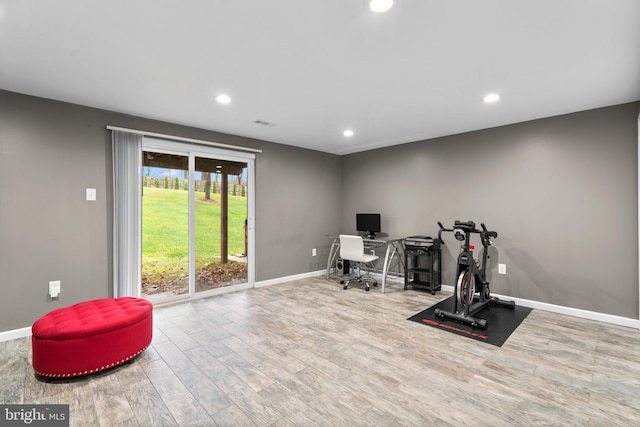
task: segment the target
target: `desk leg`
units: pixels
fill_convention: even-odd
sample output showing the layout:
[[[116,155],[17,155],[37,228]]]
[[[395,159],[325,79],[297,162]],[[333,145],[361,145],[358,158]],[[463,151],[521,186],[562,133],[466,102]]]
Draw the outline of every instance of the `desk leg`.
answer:
[[[390,264],[391,261],[393,257],[393,253],[395,252],[394,244],[395,243],[391,242],[387,244],[383,266],[382,280],[381,291],[383,293],[385,292],[386,280],[387,275]],[[391,250],[391,259],[389,258],[389,254]]]
[[[393,261],[394,256],[397,254],[400,260],[402,261],[402,258],[399,253],[399,247],[402,243],[399,241],[394,242],[390,242],[387,246],[383,267],[382,280],[381,292],[383,293],[385,292],[387,275]],[[404,270],[404,263],[402,263],[403,267]]]
[[[338,252],[339,244],[339,238],[334,238],[329,252],[328,259],[326,274],[326,280],[329,280],[330,276],[331,269],[334,264],[336,256]]]

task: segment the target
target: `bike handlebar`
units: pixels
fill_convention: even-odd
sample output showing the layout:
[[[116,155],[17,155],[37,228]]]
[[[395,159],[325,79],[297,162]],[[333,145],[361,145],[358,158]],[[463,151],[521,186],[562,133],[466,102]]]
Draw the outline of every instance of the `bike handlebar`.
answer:
[[[451,232],[455,231],[452,229],[448,229],[444,228],[444,227],[440,221],[437,222],[440,228],[440,229],[438,232],[438,239],[440,240],[441,244],[445,244],[444,240],[442,239],[441,235],[443,231]]]
[[[498,234],[496,231],[488,231],[484,223],[480,223],[482,230],[478,230],[475,226],[475,223],[472,221],[468,221],[464,222],[462,221],[456,220],[454,224],[455,228],[459,228],[465,231],[472,233],[479,233],[484,246],[488,246],[491,238],[497,238]],[[437,221],[440,228],[438,235],[438,239],[440,240],[441,244],[445,244],[441,236],[442,232],[453,232],[454,228],[448,229],[444,227],[440,221]]]
[[[481,228],[482,226],[483,231],[481,234],[481,238],[497,238],[498,234],[496,231],[488,231],[484,223],[481,223]]]

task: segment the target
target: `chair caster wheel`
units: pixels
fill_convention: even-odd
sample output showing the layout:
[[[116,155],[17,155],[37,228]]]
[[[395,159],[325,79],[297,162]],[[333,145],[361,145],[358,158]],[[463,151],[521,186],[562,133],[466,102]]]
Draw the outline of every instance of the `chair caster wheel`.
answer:
[[[368,286],[365,288],[365,292],[366,290],[367,292],[371,290],[370,289]]]
[[[373,286],[376,287],[377,287],[378,284],[377,283],[373,283]]]
[[[338,283],[343,284],[346,282],[344,280],[339,280],[341,281]]]
[[[343,288],[345,290],[349,287],[346,285],[344,285]]]

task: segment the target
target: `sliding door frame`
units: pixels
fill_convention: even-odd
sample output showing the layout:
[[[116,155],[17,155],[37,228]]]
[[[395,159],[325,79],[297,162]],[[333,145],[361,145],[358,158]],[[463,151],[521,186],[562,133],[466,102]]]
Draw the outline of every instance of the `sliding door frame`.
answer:
[[[187,296],[182,295],[169,298],[161,302],[171,302],[175,300],[194,299],[255,287],[255,232],[254,228],[255,220],[255,154],[184,142],[145,136],[142,142],[142,151],[156,151],[171,154],[188,156],[189,162],[189,185],[188,196],[189,204],[188,208],[189,234],[189,291]],[[195,290],[195,172],[195,157],[242,162],[247,164],[247,282],[242,284],[234,285],[197,292]]]

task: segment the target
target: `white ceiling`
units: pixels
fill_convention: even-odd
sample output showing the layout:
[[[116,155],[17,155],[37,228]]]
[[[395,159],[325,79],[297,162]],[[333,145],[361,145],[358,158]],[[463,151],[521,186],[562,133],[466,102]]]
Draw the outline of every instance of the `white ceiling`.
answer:
[[[398,0],[387,14],[376,14],[366,9],[364,0],[55,0],[0,0],[0,85],[1,89],[337,154],[343,154],[595,108],[640,100],[640,0]],[[482,97],[489,92],[498,92],[502,99],[496,104],[483,104]],[[224,92],[233,99],[227,106],[216,103],[215,97]],[[342,134],[347,127],[356,133],[349,139]],[[256,125],[255,120],[270,122],[276,126]]]

